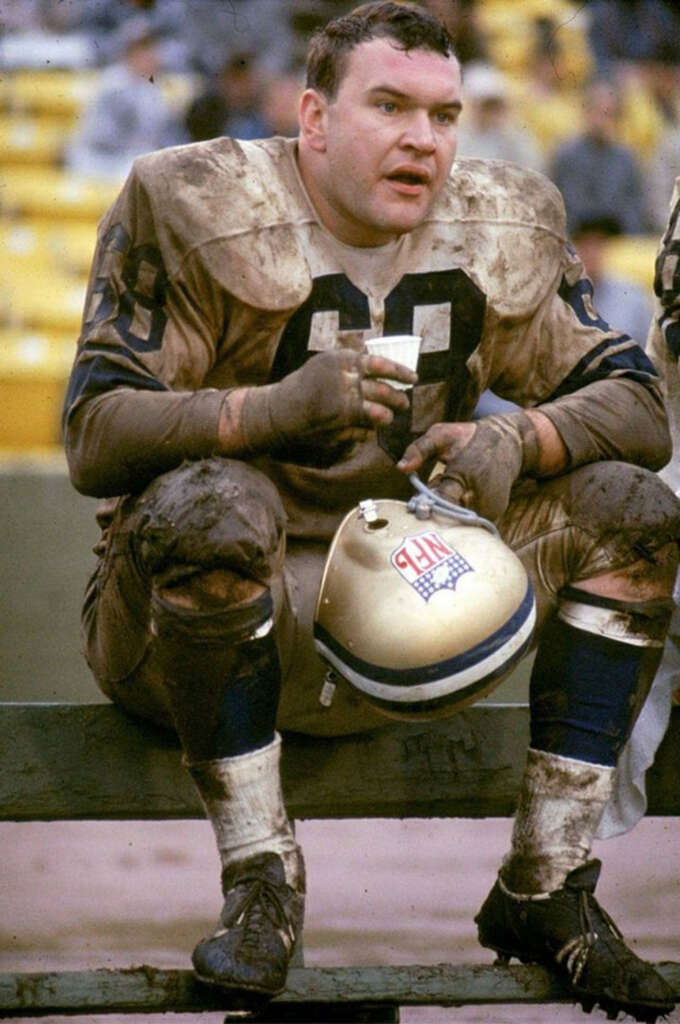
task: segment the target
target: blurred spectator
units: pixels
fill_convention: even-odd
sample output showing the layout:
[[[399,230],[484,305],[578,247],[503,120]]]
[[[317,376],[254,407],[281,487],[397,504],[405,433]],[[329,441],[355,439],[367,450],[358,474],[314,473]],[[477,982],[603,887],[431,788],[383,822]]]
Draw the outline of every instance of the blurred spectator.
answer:
[[[253,110],[246,119],[242,114],[236,118],[226,103],[224,91],[206,90],[191,101],[185,114],[185,125],[188,141],[194,142],[226,135],[239,138],[264,137],[275,135],[294,137],[298,134],[298,102],[303,86],[302,80],[296,75],[288,73],[271,76],[263,80],[261,87],[261,101],[257,110]],[[257,131],[258,135],[250,134]]]
[[[25,32],[37,30],[42,28],[42,13],[41,0],[4,0],[0,9],[0,35],[15,32]]]
[[[190,0],[88,0],[0,0],[0,62],[7,50],[11,66],[37,66],[45,63],[45,53],[51,64],[106,67],[118,58],[114,48],[117,35],[125,23],[142,15],[148,20],[157,36],[164,69],[176,72],[195,72],[213,76],[232,54],[246,50],[258,53],[260,65],[269,73],[279,73],[290,66],[294,51],[294,37],[291,25],[292,0]],[[49,42],[56,40],[59,46],[49,51]]]
[[[445,24],[454,42],[456,53],[462,65],[474,62],[488,62],[489,58],[488,48],[483,29],[479,21],[477,0],[423,0],[424,5]]]
[[[510,106],[507,83],[504,75],[492,66],[476,63],[465,68],[463,74],[463,86],[464,108],[460,121],[457,155],[506,160],[539,170],[543,170],[543,159],[538,145],[532,134],[515,122]]]
[[[667,133],[680,123],[680,85],[675,43],[669,40],[667,46],[660,46],[654,58],[645,58],[634,64],[621,65],[616,76],[622,97],[622,111],[619,140],[631,146],[643,163],[656,148]]]
[[[675,2],[660,0],[591,0],[586,9],[588,20],[588,37],[597,65],[598,74],[607,75],[617,70],[620,65],[658,59],[659,52],[673,50],[672,60],[680,63],[680,16]]]
[[[665,229],[668,217],[668,198],[672,193],[676,178],[680,172],[680,124],[666,129],[647,161],[645,180],[648,216],[653,232],[659,234]]]
[[[120,29],[125,22],[142,14],[146,17],[159,34],[164,30],[181,36],[181,24],[177,25],[176,14],[181,11],[182,19],[185,14],[183,0],[67,0],[31,0],[27,3],[4,0],[0,3],[0,36],[3,30],[19,29],[2,38],[1,60],[9,49],[15,57],[9,62],[15,66],[39,67],[45,65],[80,68],[94,66],[106,66],[118,57],[114,51]],[[18,23],[11,13],[15,7],[25,8],[26,15]],[[175,18],[168,21],[168,14],[175,11]],[[9,22],[5,10],[9,11]]]
[[[267,83],[264,92],[262,106],[262,112],[269,134],[287,137],[296,137],[298,133],[298,103],[304,84],[299,76],[291,74],[282,74],[271,78]]]
[[[69,18],[60,19],[52,16],[55,0],[0,0],[0,67],[9,69],[20,68],[81,68],[96,63],[96,51],[93,41],[78,27],[74,27]]]
[[[253,54],[245,52],[232,55],[215,77],[213,85],[199,94],[190,104],[185,121],[191,140],[197,141],[223,135],[241,139],[261,138],[271,134],[262,111],[263,79],[255,63]]]
[[[83,112],[82,123],[67,145],[65,152],[65,165],[75,173],[87,176],[120,180],[125,177],[134,158],[143,153],[177,142],[180,138],[180,128],[154,79],[159,70],[159,54],[156,35],[145,19],[136,18],[124,23],[117,37],[119,60],[102,72],[96,93]]]
[[[513,94],[517,111],[521,111],[522,121],[532,133],[545,157],[552,153],[557,145],[580,128],[582,115],[581,92],[584,77],[589,76],[591,65],[585,56],[575,60],[567,42],[561,38],[558,25],[552,17],[543,16],[532,19],[533,36],[526,73],[514,84]]]
[[[254,53],[243,51],[232,55],[220,72],[218,78],[218,89],[225,103],[226,115],[223,133],[235,138],[245,139],[262,138],[269,133],[261,110],[262,104],[263,81],[261,73],[256,63]]]
[[[616,141],[621,108],[619,93],[612,84],[597,79],[585,88],[583,98],[584,127],[581,132],[557,146],[549,166],[549,174],[561,191],[565,200],[569,231],[582,220],[609,216],[617,220],[626,234],[642,234],[649,229],[641,169],[634,151],[629,147]]]
[[[607,247],[611,239],[621,234],[621,227],[618,221],[610,216],[583,220],[574,225],[571,237],[574,246],[583,262],[586,273],[593,286],[593,301],[596,312],[610,325],[624,331],[641,345],[645,345],[652,315],[652,297],[636,281],[607,272]]]
[[[226,110],[224,102],[216,91],[205,91],[191,100],[185,113],[184,126],[186,133],[186,141],[191,142],[203,141],[222,136],[226,119]]]
[[[258,54],[258,71],[263,74],[278,74],[291,67],[295,48],[295,40],[291,25],[292,0],[194,0],[190,3],[180,0],[184,10],[182,36],[189,54],[189,70],[211,77],[217,74],[231,58],[240,53]],[[160,4],[169,0],[156,0]]]

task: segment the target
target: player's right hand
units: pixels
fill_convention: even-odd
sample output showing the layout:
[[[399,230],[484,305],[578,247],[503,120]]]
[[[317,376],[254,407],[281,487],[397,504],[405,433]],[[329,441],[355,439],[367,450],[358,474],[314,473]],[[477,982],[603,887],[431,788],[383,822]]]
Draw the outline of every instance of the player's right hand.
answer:
[[[298,369],[275,384],[249,389],[244,400],[242,425],[246,446],[253,452],[269,451],[291,461],[323,465],[335,461],[370,429],[391,424],[395,411],[407,411],[409,403],[405,394],[379,378],[388,378],[410,385],[417,381],[417,373],[384,357],[339,348],[314,355]]]

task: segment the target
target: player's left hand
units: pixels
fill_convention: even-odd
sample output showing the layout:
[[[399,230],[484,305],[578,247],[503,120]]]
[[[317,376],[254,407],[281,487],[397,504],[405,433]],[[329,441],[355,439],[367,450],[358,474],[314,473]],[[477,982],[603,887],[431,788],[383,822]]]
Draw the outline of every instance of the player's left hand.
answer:
[[[532,421],[522,412],[487,417],[475,422],[433,424],[427,432],[407,447],[396,468],[405,473],[417,472],[432,456],[444,463],[444,470],[429,483],[450,501],[475,510],[480,515],[493,521],[499,520],[507,509],[512,487],[520,475],[529,468],[535,456],[536,436]]]

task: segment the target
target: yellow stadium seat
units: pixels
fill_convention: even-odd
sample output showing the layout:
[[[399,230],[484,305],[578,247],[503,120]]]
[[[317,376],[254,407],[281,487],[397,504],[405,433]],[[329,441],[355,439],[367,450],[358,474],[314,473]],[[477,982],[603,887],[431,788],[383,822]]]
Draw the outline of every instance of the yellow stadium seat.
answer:
[[[83,278],[88,275],[96,241],[96,223],[85,221],[53,220],[36,218],[15,220],[0,220],[0,280],[3,267],[17,267],[21,265],[30,273],[36,268],[48,268],[61,275],[71,275]]]
[[[4,109],[16,112],[42,112],[67,122],[73,121],[90,97],[98,79],[99,72],[95,70],[47,69],[43,70],[26,70],[5,72],[0,83],[0,104]]]
[[[14,271],[5,264],[0,275],[0,323],[15,327],[47,330],[51,329],[65,332],[72,331],[75,338],[80,328],[86,287],[84,282],[74,278],[56,274],[49,269],[37,265],[29,275],[20,266]]]
[[[61,439],[60,419],[62,405],[74,352],[73,341],[69,347],[58,335],[35,334],[13,330],[0,330],[0,448],[15,451],[57,445]]]
[[[120,183],[79,178],[65,171],[53,168],[9,168],[5,167],[0,172],[0,212],[5,216],[29,216],[97,220],[113,202],[120,189]]]
[[[524,78],[520,81],[514,78],[510,84],[510,94],[516,121],[531,132],[546,156],[550,155],[558,144],[570,136],[577,134],[582,129],[582,107],[580,93],[576,90],[556,91],[548,94],[540,93],[536,94],[531,92],[531,83]]]
[[[64,143],[64,132],[60,126],[51,122],[21,115],[0,116],[0,161],[1,165],[28,164],[39,164],[56,165],[61,155]]]
[[[605,263],[607,270],[615,274],[632,279],[649,290],[653,289],[655,261],[659,245],[659,240],[656,236],[636,235],[628,235],[616,237],[607,243]]]
[[[619,129],[619,141],[632,147],[643,162],[654,151],[665,130],[664,119],[659,105],[641,80],[638,79],[624,88],[621,118]]]
[[[509,74],[525,74],[530,67],[536,40],[534,25],[537,19],[549,18],[555,26],[555,40],[561,49],[560,69],[572,84],[582,84],[593,69],[593,60],[583,19],[578,5],[562,0],[525,0],[521,3],[516,0],[486,0],[479,4],[479,21],[488,42],[491,62]]]

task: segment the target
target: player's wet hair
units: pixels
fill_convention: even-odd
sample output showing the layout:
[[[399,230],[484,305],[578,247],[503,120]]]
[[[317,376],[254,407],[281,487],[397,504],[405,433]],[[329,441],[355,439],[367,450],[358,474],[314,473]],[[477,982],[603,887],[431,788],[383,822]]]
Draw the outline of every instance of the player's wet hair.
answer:
[[[405,51],[419,48],[433,51],[447,57],[454,55],[453,40],[442,23],[421,5],[396,0],[373,0],[356,8],[347,14],[333,19],[313,34],[309,45],[306,72],[306,85],[323,93],[330,99],[334,97],[344,73],[347,56],[358,45],[376,38],[388,38]]]

